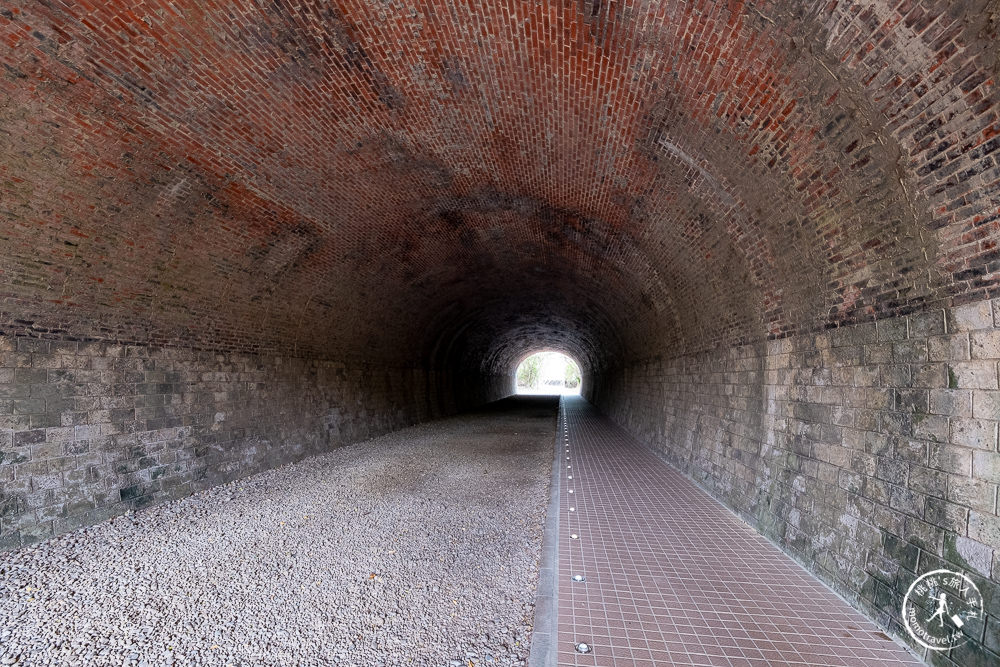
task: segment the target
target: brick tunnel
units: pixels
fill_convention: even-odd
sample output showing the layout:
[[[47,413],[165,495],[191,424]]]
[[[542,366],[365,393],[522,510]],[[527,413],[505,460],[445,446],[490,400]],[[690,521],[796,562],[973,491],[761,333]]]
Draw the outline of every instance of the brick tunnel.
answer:
[[[1000,384],[1000,4],[995,0],[765,0],[610,0],[404,3],[387,0],[8,0],[0,4],[0,645],[2,664],[385,664],[1000,665]],[[582,368],[582,398],[514,398],[517,363],[542,349],[569,354]],[[322,602],[269,586],[291,571],[320,587],[322,559],[353,564]],[[379,530],[401,545],[365,560],[343,545]],[[212,575],[177,565],[178,589],[162,583],[152,560],[214,562]],[[263,575],[238,596],[220,583],[259,562]],[[450,577],[467,583],[440,607],[442,635],[427,632]],[[929,621],[940,589],[951,616],[950,637],[931,636],[947,617]],[[233,613],[190,625],[192,589],[203,606]],[[278,633],[264,641],[240,624],[255,614]],[[413,599],[390,587],[411,563]],[[965,582],[953,590],[926,577],[942,569]],[[763,600],[801,600],[810,607],[746,607]],[[340,617],[363,599],[374,620]],[[286,611],[239,606],[271,595]],[[485,536],[468,512],[494,523]],[[376,611],[383,599],[399,601],[392,614]],[[418,583],[437,566],[440,584]],[[452,558],[460,542],[476,556]],[[423,517],[409,528],[396,512]],[[147,618],[154,597],[165,615]]]

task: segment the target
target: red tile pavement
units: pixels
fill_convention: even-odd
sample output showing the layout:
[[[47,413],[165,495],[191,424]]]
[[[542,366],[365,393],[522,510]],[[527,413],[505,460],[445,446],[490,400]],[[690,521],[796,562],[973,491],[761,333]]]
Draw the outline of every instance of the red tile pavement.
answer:
[[[560,407],[560,483],[558,565],[558,665],[714,665],[722,666],[824,665],[861,666],[919,665],[919,661],[782,552],[599,413],[581,397],[563,397]],[[574,649],[578,641],[592,645],[593,652],[584,656]],[[585,582],[571,581],[574,574],[585,575]]]

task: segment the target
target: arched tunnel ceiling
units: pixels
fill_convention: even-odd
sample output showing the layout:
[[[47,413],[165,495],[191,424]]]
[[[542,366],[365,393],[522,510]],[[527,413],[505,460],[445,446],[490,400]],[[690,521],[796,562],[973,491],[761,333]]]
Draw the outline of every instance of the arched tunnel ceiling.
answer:
[[[9,2],[0,13],[0,176],[3,186],[3,327],[137,341],[401,361],[458,359],[501,370],[529,348],[558,345],[592,367],[655,354],[676,354],[914,310],[933,303],[992,295],[998,282],[997,218],[1000,213],[997,28],[1000,10],[994,2],[601,2],[298,2],[266,0],[108,2]]]

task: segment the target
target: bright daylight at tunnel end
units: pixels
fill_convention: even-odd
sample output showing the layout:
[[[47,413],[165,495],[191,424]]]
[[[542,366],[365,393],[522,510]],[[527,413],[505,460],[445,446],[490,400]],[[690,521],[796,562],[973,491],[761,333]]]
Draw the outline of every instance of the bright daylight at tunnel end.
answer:
[[[1000,2],[996,0],[596,0],[503,2],[342,0],[7,0],[0,4],[0,653],[1,664],[867,664],[911,661],[950,667],[1000,665],[1000,245]],[[777,595],[760,563],[801,586]],[[754,601],[779,598],[808,606],[749,610]],[[176,564],[161,576],[153,559]]]

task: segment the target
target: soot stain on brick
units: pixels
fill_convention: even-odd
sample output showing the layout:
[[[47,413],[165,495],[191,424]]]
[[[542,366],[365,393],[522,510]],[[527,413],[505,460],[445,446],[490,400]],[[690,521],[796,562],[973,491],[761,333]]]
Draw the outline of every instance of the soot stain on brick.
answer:
[[[441,219],[449,229],[457,230],[465,225],[465,219],[461,212],[451,209],[446,209],[439,214]]]
[[[401,110],[406,104],[405,97],[385,72],[376,66],[364,47],[355,36],[355,30],[340,10],[334,7],[317,7],[313,5],[302,5],[295,11],[281,2],[262,2],[255,23],[238,35],[246,53],[253,55],[262,44],[268,45],[285,59],[285,63],[273,73],[272,80],[284,80],[287,85],[315,85],[337,70],[358,75],[365,79],[376,100],[390,110]]]
[[[100,65],[96,65],[97,73],[109,79],[114,82],[127,93],[131,95],[132,100],[142,105],[155,110],[160,110],[160,104],[155,100],[153,91],[133,75],[129,73],[115,73]]]
[[[608,5],[602,0],[583,0],[581,10],[581,16],[586,27],[586,31],[597,46],[603,49],[610,49],[612,45],[606,43],[613,24],[621,18],[622,8],[616,4]]]
[[[397,181],[404,178],[411,179],[420,185],[437,190],[449,188],[452,184],[454,178],[451,170],[442,162],[434,157],[419,153],[398,137],[388,133],[383,133],[371,137],[348,150],[348,154],[362,159],[366,168],[388,167],[388,170]]]
[[[604,220],[584,214],[576,210],[553,206],[547,202],[537,198],[515,195],[492,188],[484,188],[465,195],[444,197],[433,203],[424,216],[440,219],[449,229],[465,228],[468,224],[467,214],[489,216],[501,213],[514,213],[520,218],[534,221],[546,240],[549,248],[572,252],[582,251],[597,257],[605,252],[612,236],[612,225]]]
[[[464,73],[458,58],[452,57],[443,59],[441,66],[442,73],[444,78],[451,86],[453,93],[459,93],[469,88],[470,85]]]
[[[373,88],[379,101],[391,110],[395,110],[402,109],[405,105],[406,100],[402,93],[394,86],[390,84],[387,75],[377,70],[372,76]]]
[[[2,63],[4,68],[6,72],[6,76],[12,80],[19,79],[27,79],[28,77],[25,73],[18,68],[8,64],[9,63]]]

